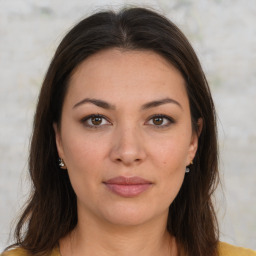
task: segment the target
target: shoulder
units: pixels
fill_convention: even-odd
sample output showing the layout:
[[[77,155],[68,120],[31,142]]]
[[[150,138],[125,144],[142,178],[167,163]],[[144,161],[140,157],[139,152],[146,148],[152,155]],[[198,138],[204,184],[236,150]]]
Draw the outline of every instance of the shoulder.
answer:
[[[14,248],[16,249],[11,249],[3,252],[1,255],[2,256],[28,256],[32,255],[30,254],[25,250],[21,248]]]
[[[256,251],[250,250],[251,249],[246,249],[241,247],[237,247],[223,242],[220,242],[219,245],[219,256],[256,256]]]
[[[1,254],[0,255],[1,256],[32,256],[32,254],[28,252],[28,251],[24,249],[19,247],[19,248],[12,249],[5,251]],[[54,248],[56,249],[53,249],[51,253],[46,256],[60,256],[58,248]]]

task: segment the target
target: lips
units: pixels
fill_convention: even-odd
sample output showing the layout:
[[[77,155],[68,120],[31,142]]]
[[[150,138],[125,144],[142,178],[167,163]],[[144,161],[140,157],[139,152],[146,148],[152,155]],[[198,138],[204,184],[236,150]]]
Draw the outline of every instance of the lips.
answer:
[[[120,176],[113,178],[106,181],[104,183],[109,190],[114,193],[120,196],[125,197],[134,197],[139,195],[150,188],[152,186],[152,182],[151,182],[140,177],[135,176],[133,177],[127,177]]]

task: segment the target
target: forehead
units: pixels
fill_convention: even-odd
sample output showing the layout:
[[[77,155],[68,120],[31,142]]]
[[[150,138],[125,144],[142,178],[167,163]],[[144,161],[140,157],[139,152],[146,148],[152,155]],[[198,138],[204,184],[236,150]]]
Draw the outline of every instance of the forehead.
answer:
[[[145,99],[145,101],[150,100],[154,97],[162,98],[168,96],[179,98],[187,97],[185,82],[179,71],[164,58],[155,52],[146,50],[125,50],[115,48],[101,51],[89,57],[80,64],[74,71],[71,77],[67,96],[72,98],[87,97],[101,97],[103,96],[113,100],[122,99],[137,100]]]

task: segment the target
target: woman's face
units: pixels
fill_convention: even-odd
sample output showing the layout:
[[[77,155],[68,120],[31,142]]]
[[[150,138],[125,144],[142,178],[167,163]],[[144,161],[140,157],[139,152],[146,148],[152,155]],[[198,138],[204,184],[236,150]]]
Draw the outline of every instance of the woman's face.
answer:
[[[184,178],[186,166],[190,163],[196,153],[198,140],[197,136],[192,130],[189,102],[185,87],[185,81],[179,72],[161,56],[151,51],[125,51],[117,49],[109,49],[97,53],[86,59],[74,72],[64,101],[60,129],[55,124],[56,140],[59,155],[64,161],[67,167],[71,183],[77,196],[78,216],[84,216],[113,224],[130,225],[142,224],[160,217],[167,219],[169,206],[173,201],[181,187]]]

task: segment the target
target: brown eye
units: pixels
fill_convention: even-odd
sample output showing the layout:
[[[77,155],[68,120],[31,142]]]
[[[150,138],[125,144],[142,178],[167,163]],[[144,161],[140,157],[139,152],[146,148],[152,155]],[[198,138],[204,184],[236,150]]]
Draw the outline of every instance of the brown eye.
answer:
[[[95,125],[100,125],[102,122],[102,117],[92,117],[91,120],[92,124]]]
[[[148,122],[148,124],[149,124],[156,128],[165,128],[175,123],[175,121],[170,117],[165,115],[159,114],[157,115],[152,116]]]
[[[103,116],[99,114],[92,114],[94,115],[90,115],[86,117],[81,120],[81,123],[87,127],[92,128],[102,128],[102,127],[107,125],[111,125],[111,123]]]
[[[163,118],[161,117],[157,117],[153,118],[153,123],[156,125],[161,125],[163,122]]]

